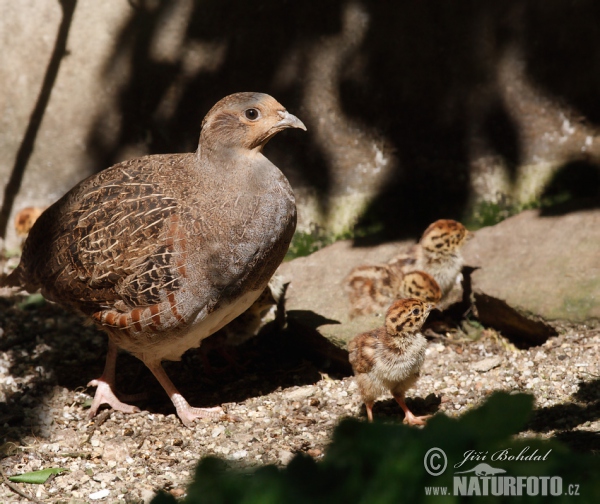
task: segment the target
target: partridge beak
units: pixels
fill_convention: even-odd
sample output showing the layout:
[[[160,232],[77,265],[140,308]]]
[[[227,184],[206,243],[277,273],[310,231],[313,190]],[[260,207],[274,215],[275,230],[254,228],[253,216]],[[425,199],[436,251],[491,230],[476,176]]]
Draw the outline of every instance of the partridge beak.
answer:
[[[468,231],[467,232],[466,239],[469,240],[470,240],[475,237],[475,233],[471,231],[466,230]]]
[[[275,124],[275,128],[279,129],[290,128],[298,128],[306,131],[307,129],[303,122],[293,115],[286,111],[278,111],[278,113],[281,118],[281,120]]]

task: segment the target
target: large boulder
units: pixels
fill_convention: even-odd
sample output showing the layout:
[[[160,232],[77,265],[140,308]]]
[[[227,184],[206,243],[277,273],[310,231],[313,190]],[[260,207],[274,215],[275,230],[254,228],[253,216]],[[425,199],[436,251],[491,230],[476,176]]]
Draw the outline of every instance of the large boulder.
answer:
[[[600,209],[552,216],[542,214],[538,211],[526,211],[491,227],[480,229],[464,249],[465,263],[478,269],[465,271],[478,317],[486,325],[496,328],[509,337],[526,345],[539,344],[555,333],[553,321],[566,321],[595,324],[600,320]],[[382,325],[382,317],[375,315],[349,318],[349,304],[343,281],[353,266],[385,262],[399,252],[407,249],[414,241],[393,242],[373,247],[355,247],[351,241],[340,241],[309,256],[284,263],[279,270],[285,281],[290,282],[286,306],[292,323],[313,329],[342,346],[358,333]]]
[[[473,292],[486,313],[485,303],[499,307],[503,302],[525,317],[542,319],[547,321],[564,320],[580,323],[584,322],[597,323],[600,319],[600,209],[557,215],[545,215],[536,210],[525,211],[494,226],[477,231],[476,238],[468,243],[463,252],[468,265],[481,267],[471,274]]]

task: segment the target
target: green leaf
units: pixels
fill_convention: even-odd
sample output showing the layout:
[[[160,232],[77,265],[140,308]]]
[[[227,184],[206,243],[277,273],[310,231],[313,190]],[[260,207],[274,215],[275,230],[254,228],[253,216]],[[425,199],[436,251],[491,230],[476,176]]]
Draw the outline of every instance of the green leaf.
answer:
[[[65,471],[68,471],[68,469],[62,468],[49,468],[45,469],[22,474],[9,477],[9,481],[16,482],[34,484],[44,484],[52,474],[59,474]]]
[[[554,504],[583,504],[600,502],[600,458],[588,453],[576,453],[554,440],[527,437],[515,439],[515,435],[527,428],[527,420],[532,412],[533,396],[497,392],[481,405],[454,419],[441,414],[436,415],[420,430],[397,423],[377,421],[370,423],[351,418],[342,420],[335,430],[332,441],[322,459],[316,461],[304,454],[297,454],[285,468],[270,465],[244,471],[232,468],[224,461],[213,457],[201,460],[196,470],[195,478],[183,500],[179,501],[166,494],[156,497],[152,504],[277,504],[335,504],[342,503],[371,504],[397,504],[401,502],[443,504],[462,502],[461,496],[452,494],[454,475],[457,471],[472,470],[477,463],[483,461],[503,470],[512,478],[557,477],[562,481],[562,494],[551,497]],[[444,454],[445,466],[438,475],[426,470],[427,454],[434,448]],[[472,501],[481,504],[504,502],[524,502],[524,500],[507,496],[481,495]],[[451,494],[429,497],[426,488],[450,488]],[[533,492],[526,500],[533,503],[549,502],[548,496]],[[568,492],[576,488],[579,496],[572,499]],[[536,453],[538,458],[518,459]]]

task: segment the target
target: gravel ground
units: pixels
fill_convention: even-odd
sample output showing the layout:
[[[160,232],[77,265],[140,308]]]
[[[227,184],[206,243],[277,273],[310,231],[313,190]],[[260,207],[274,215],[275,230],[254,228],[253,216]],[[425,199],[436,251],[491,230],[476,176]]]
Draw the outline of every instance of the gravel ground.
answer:
[[[131,415],[105,410],[90,422],[86,408],[95,389],[84,388],[87,382],[101,374],[106,344],[104,335],[51,303],[34,303],[19,307],[24,298],[0,298],[0,466],[7,476],[50,467],[61,467],[69,470],[43,485],[12,484],[35,500],[47,502],[146,502],[161,488],[182,497],[200,456],[217,455],[243,467],[287,463],[296,452],[304,452],[317,459],[322,457],[336,423],[345,416],[366,417],[352,377],[329,374],[287,342],[286,332],[259,337],[236,349],[238,366],[228,366],[219,354],[210,354],[210,373],[199,350],[188,352],[180,363],[168,363],[165,368],[191,404],[201,406],[223,405],[227,415],[221,420],[200,422],[191,430],[181,424],[164,392],[138,360],[125,354],[118,356],[118,387],[125,392],[148,391],[148,398],[138,403],[144,411]],[[600,329],[581,326],[559,326],[559,335],[536,347],[519,350],[493,330],[454,331],[431,338],[421,379],[410,393],[408,403],[416,414],[441,412],[454,417],[477,405],[494,390],[517,390],[535,394],[537,409],[525,435],[555,436],[578,450],[598,450],[600,419]],[[401,411],[394,401],[384,397],[374,408],[375,417],[395,422],[401,420]],[[5,484],[0,484],[0,502],[28,502]]]

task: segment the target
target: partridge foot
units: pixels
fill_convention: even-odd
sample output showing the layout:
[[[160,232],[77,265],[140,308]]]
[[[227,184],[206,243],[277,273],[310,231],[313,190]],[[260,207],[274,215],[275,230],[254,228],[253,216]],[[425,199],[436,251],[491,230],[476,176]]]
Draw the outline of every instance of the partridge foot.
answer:
[[[154,361],[145,362],[146,365],[154,375],[167,393],[175,407],[178,416],[186,427],[192,427],[195,420],[199,418],[208,418],[217,419],[224,415],[222,407],[204,408],[192,408],[182,395],[178,391],[165,372],[160,362]]]
[[[430,418],[432,416],[430,415],[420,416],[416,416],[411,412],[408,410],[406,411],[405,412],[405,417],[403,421],[404,424],[411,425],[424,425],[426,424],[426,420]]]
[[[180,394],[176,393],[171,396],[171,399],[176,408],[177,414],[186,427],[191,427],[196,419],[203,418],[208,418],[217,419],[224,415],[224,411],[221,407],[201,408],[191,407],[183,397]]]
[[[97,388],[88,416],[91,419],[96,415],[99,408],[102,404],[107,404],[115,410],[124,412],[125,413],[133,413],[138,412],[141,410],[135,406],[124,403],[118,399],[114,393],[110,384],[105,381],[101,378],[90,381],[87,387],[96,386]]]
[[[395,396],[395,399],[402,409],[404,413],[405,417],[402,423],[409,425],[425,425],[427,419],[431,417],[431,415],[420,416],[416,416],[410,411],[405,402],[403,397]]]
[[[88,416],[91,419],[96,415],[99,408],[102,404],[107,404],[117,411],[121,411],[127,413],[133,413],[141,411],[136,407],[123,402],[114,394],[115,371],[117,356],[117,346],[109,338],[105,367],[102,376],[89,382],[87,387],[95,386],[97,388]],[[139,397],[134,396],[130,396],[125,400],[135,400]]]

